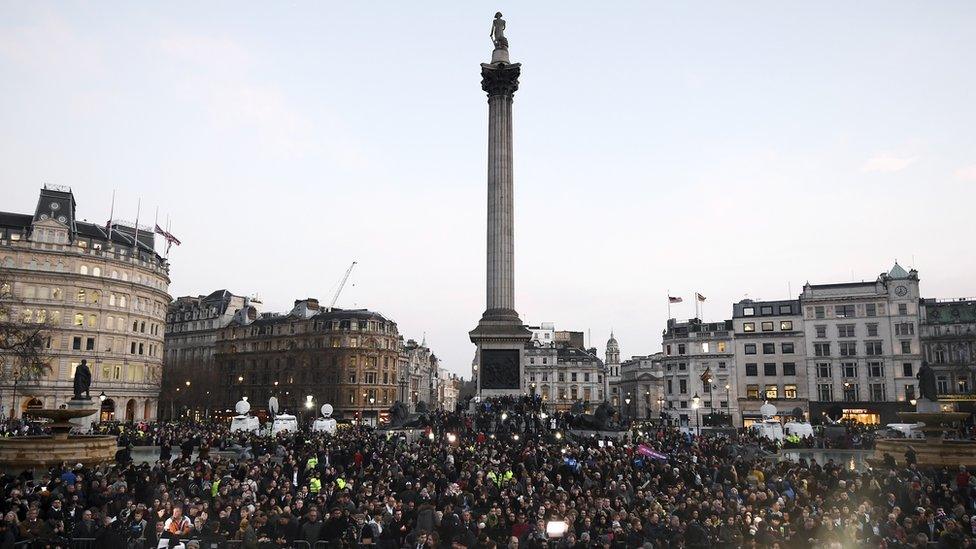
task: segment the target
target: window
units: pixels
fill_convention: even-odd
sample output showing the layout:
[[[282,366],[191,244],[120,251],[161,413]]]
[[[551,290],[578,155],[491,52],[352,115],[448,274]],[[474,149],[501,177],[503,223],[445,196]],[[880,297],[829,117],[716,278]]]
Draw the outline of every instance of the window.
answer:
[[[753,316],[755,315],[755,311],[754,307],[745,307],[743,310],[743,316]]]
[[[82,275],[87,275],[88,273],[88,267],[85,265],[81,265],[79,269],[79,273]],[[83,242],[79,242],[80,245]]]
[[[81,344],[82,338],[79,336],[74,336],[72,342],[72,349],[75,350],[81,350]]]
[[[871,323],[866,325],[867,329],[867,335],[870,337],[878,337],[878,323]]]
[[[947,355],[945,348],[938,348],[934,350],[934,359],[935,363],[940,364],[945,364]]]
[[[136,342],[131,342],[130,347],[130,354],[136,354]]]
[[[780,305],[779,308],[779,314],[785,314],[787,315],[792,314],[792,306],[790,305]]]
[[[763,346],[763,354],[775,354],[775,344],[773,343],[763,343],[762,348]]]
[[[841,356],[856,356],[857,352],[856,350],[857,346],[856,342],[851,341],[849,342],[839,342],[839,351]]]
[[[751,376],[753,377],[758,375],[758,363],[746,363],[745,367],[746,369],[746,376]]]
[[[666,353],[667,355],[671,355],[672,354],[671,349],[671,345],[669,344],[667,345],[666,346]]]
[[[577,378],[577,372],[571,372],[571,381],[574,382],[578,381]]]
[[[764,376],[776,376],[777,367],[775,363],[764,363]]]
[[[86,340],[86,350],[91,351],[95,350],[95,338],[89,336]]]
[[[680,379],[679,382],[679,392],[682,394],[687,394],[687,379]]]
[[[835,316],[839,318],[853,318],[855,315],[855,307],[852,303],[851,305],[839,305],[835,306]]]
[[[719,362],[718,363],[718,368],[723,370],[727,368],[726,362],[722,361],[721,361]]]
[[[857,362],[846,362],[842,364],[842,371],[845,378],[857,378]]]
[[[797,386],[794,384],[785,384],[783,394],[785,399],[797,399]]]
[[[872,383],[870,386],[870,396],[871,400],[876,402],[880,402],[885,400],[885,383]]]
[[[796,364],[791,362],[783,362],[783,376],[796,376]]]
[[[784,354],[794,354],[795,350],[795,345],[791,342],[785,342],[781,344],[781,352]]]
[[[816,333],[816,337],[819,338],[826,338],[826,334],[827,326],[825,325],[818,325],[816,326],[815,327]]]
[[[911,345],[911,341],[905,340],[904,340],[900,342],[902,355],[903,354],[911,354],[912,350]]]
[[[865,341],[865,347],[866,355],[871,356],[878,356],[882,355],[882,341]]]
[[[781,321],[780,326],[780,330],[783,331],[792,331],[793,329],[793,322],[791,321]]]
[[[908,377],[914,377],[913,371],[913,367],[912,363],[903,363],[903,376]]]
[[[903,336],[914,335],[915,332],[914,327],[914,323],[895,323],[895,334]]]
[[[771,321],[765,321],[761,323],[761,330],[765,332],[773,331],[774,327],[774,323]]]
[[[685,344],[679,344],[678,347],[678,353],[679,355],[683,355],[686,354],[686,348]]]
[[[710,347],[709,343],[707,342],[703,342],[701,343],[702,353],[709,353]]]
[[[754,400],[759,398],[759,385],[755,384],[747,385],[747,398]]]
[[[722,353],[726,352],[726,342],[722,341],[724,342],[718,342],[717,345],[717,352]],[[721,363],[719,364],[723,364],[725,363]]]
[[[865,314],[869,317],[873,317],[877,316],[877,308],[876,304],[872,303],[865,304]]]
[[[92,314],[88,316],[88,327],[91,328],[97,328],[98,324],[97,317],[97,315]]]
[[[565,382],[565,373],[563,372],[559,372],[557,376],[557,381],[560,382]]]
[[[833,402],[833,393],[831,384],[818,384],[818,400],[822,402]]]
[[[882,362],[868,362],[869,377],[884,377],[884,367]]]
[[[685,363],[678,363],[678,370],[681,371],[686,371],[687,369],[687,364]]]
[[[590,373],[584,373],[583,377],[583,381],[586,382],[590,382]]]
[[[765,394],[765,399],[772,400],[778,398],[778,385],[766,385],[764,390]]]
[[[754,332],[755,330],[755,323],[753,322],[747,322],[743,324],[743,332]]]
[[[816,367],[817,369],[817,377],[822,378],[831,378],[831,367],[830,363],[817,363]]]
[[[744,347],[744,354],[749,355],[755,355],[757,352],[756,344],[745,344]]]
[[[84,303],[86,300],[86,293],[85,289],[78,289],[76,296],[76,301],[80,303]]]
[[[815,343],[814,346],[815,356],[821,357],[825,357],[830,356],[830,343]]]
[[[910,384],[905,386],[905,397],[906,401],[910,401],[915,399],[915,389],[914,385]]]
[[[903,303],[899,303],[901,304],[898,304],[898,314],[902,316],[906,316],[908,313],[908,308],[907,304]]]
[[[814,308],[815,312],[815,318],[820,319],[824,319],[825,317],[825,308],[822,306],[818,306]]]
[[[762,306],[760,309],[760,314],[763,315],[771,315],[773,312],[773,307],[771,306]]]
[[[855,337],[855,325],[851,324],[843,324],[837,326],[838,330],[838,337],[846,338]]]
[[[854,402],[859,400],[858,396],[859,394],[859,386],[855,383],[844,383],[844,400],[848,402]]]
[[[937,376],[937,392],[940,394],[944,394],[949,393],[949,385],[948,380],[946,376]]]

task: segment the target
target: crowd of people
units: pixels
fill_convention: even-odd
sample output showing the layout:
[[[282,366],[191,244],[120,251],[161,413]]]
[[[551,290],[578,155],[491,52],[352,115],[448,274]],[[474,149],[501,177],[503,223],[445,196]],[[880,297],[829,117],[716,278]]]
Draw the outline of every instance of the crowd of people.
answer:
[[[555,424],[531,403],[496,401],[478,406],[474,414],[440,412],[429,414],[422,435],[347,425],[333,435],[305,432],[268,435],[230,432],[227,424],[182,422],[109,427],[121,437],[145,439],[160,447],[160,458],[147,463],[121,452],[118,463],[93,468],[77,464],[2,476],[0,547],[74,547],[69,540],[88,540],[92,548],[217,547],[263,548],[270,547],[491,548],[769,547],[773,548],[910,547],[971,547],[976,539],[976,478],[964,468],[926,470],[893,458],[875,467],[850,467],[848,463],[780,460],[753,450],[757,441],[748,433],[696,436],[673,427],[643,427],[620,439],[594,436],[574,438],[557,415]]]

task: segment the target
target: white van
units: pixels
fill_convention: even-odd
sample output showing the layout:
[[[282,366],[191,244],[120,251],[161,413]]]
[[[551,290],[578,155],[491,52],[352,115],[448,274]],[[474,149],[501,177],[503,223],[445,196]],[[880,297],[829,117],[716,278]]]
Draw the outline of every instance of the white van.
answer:
[[[761,437],[774,441],[783,442],[785,437],[782,424],[775,420],[768,419],[760,422],[756,422],[751,425],[750,428],[754,433]]]
[[[286,414],[283,414],[275,416],[272,427],[272,436],[276,435],[280,432],[287,431],[294,433],[299,431],[297,420],[294,415]]]
[[[233,432],[243,431],[247,432],[256,433],[260,427],[260,423],[258,417],[243,415],[239,415],[232,418],[230,429]]]
[[[806,422],[798,422],[793,421],[785,423],[784,427],[786,435],[795,435],[801,438],[810,437],[814,437],[814,431],[812,425]]]

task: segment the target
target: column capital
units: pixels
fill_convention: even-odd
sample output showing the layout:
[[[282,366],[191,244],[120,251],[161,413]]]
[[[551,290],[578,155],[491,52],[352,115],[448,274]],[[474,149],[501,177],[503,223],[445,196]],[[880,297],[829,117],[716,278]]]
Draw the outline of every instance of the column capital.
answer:
[[[489,97],[497,95],[505,95],[512,96],[518,88],[518,78],[520,75],[520,63],[496,63],[492,64],[482,64],[482,89],[488,93]]]

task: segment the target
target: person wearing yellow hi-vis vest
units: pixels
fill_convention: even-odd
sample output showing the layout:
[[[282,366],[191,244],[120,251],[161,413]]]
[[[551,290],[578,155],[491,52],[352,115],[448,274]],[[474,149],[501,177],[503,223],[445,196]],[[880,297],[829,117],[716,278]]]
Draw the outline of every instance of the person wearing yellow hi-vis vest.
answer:
[[[219,487],[221,482],[221,478],[218,476],[213,482],[211,486],[211,498],[215,498],[219,490]]]
[[[336,484],[340,491],[344,489],[345,488],[347,483],[346,482],[342,477],[340,477],[335,480]]]
[[[493,470],[488,473],[487,478],[496,484],[499,488],[505,483],[512,479],[514,475],[512,470],[510,469],[504,473],[500,475]]]
[[[317,475],[313,475],[309,482],[309,490],[311,494],[318,494],[321,490],[321,481]]]
[[[306,463],[306,471],[309,471],[314,470],[318,463],[318,461],[317,456],[314,455],[308,459]]]

